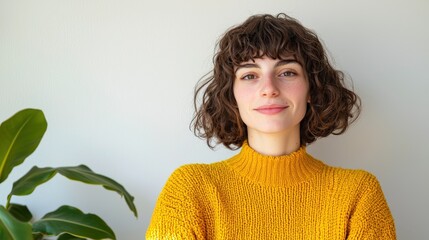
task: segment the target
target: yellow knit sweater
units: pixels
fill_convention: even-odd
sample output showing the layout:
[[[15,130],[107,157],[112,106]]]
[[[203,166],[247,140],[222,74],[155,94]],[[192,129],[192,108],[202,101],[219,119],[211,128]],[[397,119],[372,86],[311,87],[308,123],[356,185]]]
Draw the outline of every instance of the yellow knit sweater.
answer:
[[[289,155],[276,157],[262,155],[256,152],[245,143],[240,153],[227,160],[211,164],[195,164],[182,166],[171,175],[159,197],[146,235],[147,239],[271,239],[289,239],[298,240],[325,239],[329,240],[344,239],[396,239],[394,222],[379,183],[373,175],[362,170],[349,170],[331,167],[307,154],[304,147]]]

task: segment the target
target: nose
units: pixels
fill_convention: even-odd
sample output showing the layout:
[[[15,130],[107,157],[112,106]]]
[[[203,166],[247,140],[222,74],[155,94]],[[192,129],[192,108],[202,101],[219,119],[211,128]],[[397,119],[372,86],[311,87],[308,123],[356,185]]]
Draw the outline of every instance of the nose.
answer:
[[[266,77],[262,83],[261,90],[261,96],[266,97],[275,97],[279,95],[279,91],[274,79],[271,77]]]

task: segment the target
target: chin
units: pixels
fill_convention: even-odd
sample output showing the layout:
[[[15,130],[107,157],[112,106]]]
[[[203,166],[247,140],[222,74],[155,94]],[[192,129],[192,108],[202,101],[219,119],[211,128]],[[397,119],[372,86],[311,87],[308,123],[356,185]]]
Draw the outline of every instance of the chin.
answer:
[[[300,131],[299,123],[296,124],[294,123],[282,121],[264,121],[264,122],[257,124],[251,125],[247,125],[249,130],[253,129],[257,132],[268,134],[280,134],[284,133],[285,134],[289,134],[293,132]]]
[[[290,132],[293,128],[282,126],[276,126],[270,125],[272,126],[268,126],[259,128],[253,128],[257,131],[261,133],[271,134],[275,134],[286,133]]]

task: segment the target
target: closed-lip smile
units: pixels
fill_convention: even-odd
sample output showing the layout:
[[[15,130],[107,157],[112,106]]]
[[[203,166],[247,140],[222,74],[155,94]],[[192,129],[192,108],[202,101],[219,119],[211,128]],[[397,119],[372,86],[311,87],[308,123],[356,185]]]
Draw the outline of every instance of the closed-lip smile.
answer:
[[[263,105],[258,107],[253,110],[255,110],[260,113],[268,115],[273,115],[281,112],[287,108],[289,107],[286,105],[271,104],[269,105]]]

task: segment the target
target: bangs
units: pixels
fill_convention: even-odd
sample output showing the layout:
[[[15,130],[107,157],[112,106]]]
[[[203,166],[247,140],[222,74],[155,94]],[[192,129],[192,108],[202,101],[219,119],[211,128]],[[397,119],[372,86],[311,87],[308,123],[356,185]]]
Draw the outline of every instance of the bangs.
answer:
[[[295,31],[292,31],[291,27],[284,24],[279,24],[279,22],[272,19],[267,19],[254,23],[244,24],[240,27],[235,29],[234,34],[230,35],[227,41],[229,46],[225,46],[226,48],[222,49],[222,44],[220,44],[221,50],[226,51],[226,55],[229,55],[230,61],[234,66],[236,66],[243,62],[244,62],[265,56],[275,59],[285,59],[292,56],[299,62],[302,64],[301,56],[298,56],[299,49],[297,38]]]

